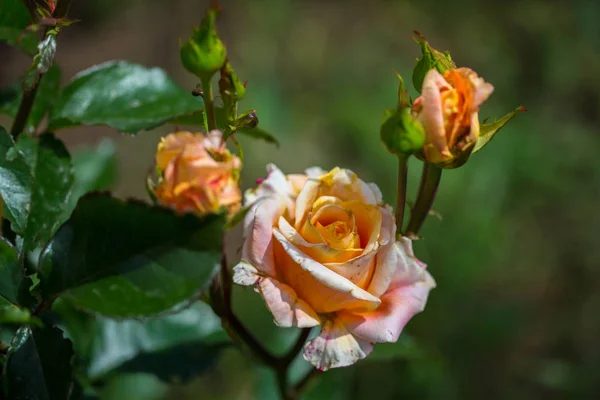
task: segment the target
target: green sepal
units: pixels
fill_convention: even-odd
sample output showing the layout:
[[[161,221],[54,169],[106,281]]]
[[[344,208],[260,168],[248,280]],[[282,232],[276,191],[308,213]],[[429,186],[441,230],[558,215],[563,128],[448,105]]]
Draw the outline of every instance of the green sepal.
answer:
[[[451,57],[449,51],[441,52],[430,46],[427,40],[417,31],[415,31],[416,36],[414,39],[421,47],[422,56],[416,60],[418,61],[413,72],[413,84],[415,89],[420,93],[421,93],[423,82],[426,75],[431,69],[435,69],[442,74],[449,69],[457,68]]]
[[[526,107],[520,106],[516,108],[516,109],[497,120],[491,123],[485,124],[480,125],[480,133],[478,138],[475,144],[472,152],[475,153],[482,149],[494,136],[497,132],[509,122],[517,113],[522,111],[526,111]]]

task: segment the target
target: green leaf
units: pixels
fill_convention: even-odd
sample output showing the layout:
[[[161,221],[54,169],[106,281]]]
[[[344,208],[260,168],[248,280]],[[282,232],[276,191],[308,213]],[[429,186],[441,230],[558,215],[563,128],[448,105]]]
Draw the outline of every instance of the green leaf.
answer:
[[[18,301],[19,291],[24,279],[24,272],[19,262],[15,248],[7,241],[3,238],[0,238],[0,301],[4,301],[18,306]]]
[[[80,73],[65,87],[52,112],[49,124],[51,130],[80,125],[106,125],[126,133],[135,133],[141,130],[147,130],[158,126],[169,120],[182,115],[191,114],[201,108],[203,104],[201,99],[193,97],[189,92],[176,85],[163,70],[156,68],[147,68],[140,65],[121,61],[104,63],[88,69]]]
[[[3,238],[0,238],[0,323],[11,323],[15,324],[26,323],[30,321],[30,315],[29,311],[20,307],[22,301],[23,291],[27,289],[27,281],[24,275],[24,270],[19,262],[16,250],[10,243]]]
[[[44,134],[39,138],[39,142],[27,135],[21,135],[14,149],[21,151],[32,171],[33,179],[31,190],[31,196],[22,249],[23,253],[45,244],[55,232],[58,227],[65,219],[64,212],[65,204],[69,198],[73,182],[73,172],[69,155],[63,143],[51,134]]]
[[[121,317],[139,317],[155,315],[186,303],[192,298],[198,296],[207,285],[219,266],[224,219],[224,215],[211,215],[201,219],[192,215],[179,216],[169,210],[136,202],[124,202],[103,194],[92,194],[81,199],[71,218],[62,226],[40,255],[39,275],[42,298],[49,299],[61,295],[80,309],[108,316]]]
[[[85,194],[89,192],[110,189],[116,180],[118,166],[115,146],[110,139],[105,138],[94,148],[88,148],[77,151],[72,157],[74,173],[74,180],[73,189],[69,200],[69,204],[65,210],[65,215],[70,216],[78,200]]]
[[[248,136],[254,139],[258,139],[266,141],[268,143],[274,144],[279,148],[279,143],[277,139],[269,133],[264,130],[257,127],[252,129],[242,128],[236,130],[235,133],[244,134],[242,135]]]
[[[25,131],[30,134],[34,133],[36,129],[56,100],[59,94],[60,70],[57,65],[52,65],[44,75],[41,80],[32,110],[27,121]],[[0,91],[0,114],[5,114],[15,118],[23,93],[22,86],[20,82],[16,82],[7,89]]]
[[[32,179],[30,168],[22,154],[13,151],[11,157],[7,157],[7,154],[14,145],[12,138],[4,129],[0,127],[0,192],[4,205],[4,212],[5,216],[11,223],[12,228],[14,232],[22,235],[25,231],[27,220],[28,210],[31,194]]]
[[[145,372],[152,373],[164,380],[181,382],[197,375],[210,365],[224,345],[229,342],[228,336],[222,328],[220,320],[206,303],[198,302],[176,314],[141,321],[137,320],[117,320],[98,316],[96,317],[79,312],[66,302],[58,300],[53,308],[62,318],[64,327],[68,335],[73,341],[88,377],[93,380],[97,380],[114,371],[123,372]]]
[[[73,380],[73,375],[70,361],[73,354],[72,344],[65,338],[60,330],[54,327],[36,328],[26,326],[19,329],[11,342],[4,371],[3,378],[7,396],[12,400],[27,400],[31,399],[40,400],[68,399],[70,390]]]
[[[475,153],[482,149],[494,136],[497,132],[509,122],[517,113],[522,111],[526,111],[526,107],[520,106],[514,110],[494,122],[486,124],[482,124],[480,127],[479,137],[477,141],[474,146],[472,153]]]
[[[422,350],[418,345],[412,336],[411,336],[403,332],[396,343],[380,343],[375,346],[373,353],[366,358],[365,361],[370,362],[385,361],[399,359],[411,359],[422,358],[424,355]]]
[[[38,40],[36,34],[32,32],[24,32],[25,28],[30,24],[30,15],[23,1],[21,0],[0,0],[0,41],[5,41],[30,54],[35,53]]]

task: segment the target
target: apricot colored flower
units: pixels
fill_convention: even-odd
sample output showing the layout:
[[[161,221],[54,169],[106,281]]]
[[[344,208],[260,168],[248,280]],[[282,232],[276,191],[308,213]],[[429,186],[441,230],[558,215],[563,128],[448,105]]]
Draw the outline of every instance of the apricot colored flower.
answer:
[[[413,253],[410,240],[404,237],[396,241],[395,223],[391,208],[383,203],[381,193],[376,185],[364,182],[349,170],[336,168],[326,173],[317,168],[307,170],[306,175],[286,175],[270,164],[268,176],[257,188],[246,193],[246,203],[252,204],[245,221],[245,241],[242,251],[242,260],[234,269],[234,282],[246,286],[252,285],[260,293],[278,326],[307,328],[321,325],[320,335],[308,342],[304,348],[304,358],[320,370],[350,365],[367,356],[376,342],[396,342],[403,328],[413,315],[423,310],[430,290],[436,283]]]
[[[169,134],[159,143],[156,155],[156,165],[162,175],[158,185],[155,190],[156,195],[160,202],[175,209],[180,212],[193,212],[199,214],[203,214],[217,211],[223,207],[233,212],[240,208],[241,192],[239,188],[238,178],[241,165],[239,158],[231,154],[222,138],[222,133],[216,129],[205,135],[198,133],[194,134],[183,131]]]
[[[413,113],[425,128],[425,144],[423,148],[424,159],[432,163],[450,163],[463,152],[472,147],[479,136],[479,124],[478,113],[479,107],[489,96],[493,91],[493,86],[486,82],[470,69],[466,68],[449,69],[442,75],[435,69],[430,70],[424,78],[421,96],[416,99],[413,104]]]

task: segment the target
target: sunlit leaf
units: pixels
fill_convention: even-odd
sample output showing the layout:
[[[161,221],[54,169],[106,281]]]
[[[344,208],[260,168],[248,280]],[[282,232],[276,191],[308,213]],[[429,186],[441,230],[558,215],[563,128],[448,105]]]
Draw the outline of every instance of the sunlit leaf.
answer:
[[[90,68],[80,73],[65,87],[52,112],[49,125],[51,130],[80,125],[106,125],[126,133],[132,133],[153,128],[179,116],[191,114],[202,108],[202,100],[193,96],[173,82],[164,71],[158,68],[149,68],[136,64],[121,61],[104,63]]]

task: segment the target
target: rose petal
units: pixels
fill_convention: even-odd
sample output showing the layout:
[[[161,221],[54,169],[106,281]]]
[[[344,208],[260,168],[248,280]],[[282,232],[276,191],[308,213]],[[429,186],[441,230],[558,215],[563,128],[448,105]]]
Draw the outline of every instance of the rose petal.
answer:
[[[426,75],[423,82],[422,90],[422,94],[420,98],[420,103],[422,107],[419,118],[425,128],[427,141],[433,144],[436,149],[444,156],[450,156],[445,133],[444,119],[440,89],[444,88],[449,89],[453,89],[445,80],[441,74],[436,70],[432,68]]]
[[[311,340],[305,344],[303,355],[304,359],[314,365],[318,370],[323,371],[333,368],[348,366],[353,364],[357,361],[366,357],[373,349],[373,345],[369,342],[358,339],[350,334],[342,322],[337,319],[329,320],[325,323],[319,336]]]
[[[320,324],[320,320],[316,312],[304,301],[298,298],[297,294],[291,287],[271,278],[261,278],[256,289],[262,296],[265,301],[267,307],[273,315],[275,324],[280,327],[290,327],[309,328]]]
[[[254,266],[260,271],[265,274],[272,277],[277,277],[277,272],[274,265],[273,246],[273,228],[276,222],[286,209],[286,205],[281,196],[261,198],[251,208],[245,218],[244,229],[245,240],[242,251],[242,260]]]
[[[429,292],[435,286],[435,282],[431,276],[425,269],[423,264],[415,258],[410,247],[410,241],[403,237],[401,242],[397,242],[398,251],[403,253],[402,260],[386,293],[381,297],[382,303],[377,309],[371,312],[361,313],[339,312],[338,316],[343,322],[349,331],[361,339],[373,342],[396,342],[405,324],[417,313],[423,311],[426,304]]]
[[[318,262],[322,263],[326,263],[341,259],[348,259],[353,257],[357,252],[353,250],[340,250],[334,249],[325,243],[313,243],[309,242],[294,229],[285,218],[281,217],[278,223],[279,230],[288,241],[298,247],[302,251]],[[359,254],[363,250],[358,250]]]
[[[300,192],[297,197],[295,207],[295,224],[296,230],[299,230],[302,226],[308,213],[312,209],[313,205],[317,198],[319,190],[320,181],[313,179],[309,178]]]
[[[287,264],[285,259],[278,259],[278,266],[285,278],[285,282],[295,289],[300,297],[308,302],[318,312],[332,312],[343,309],[349,309],[366,311],[374,309],[380,304],[380,300],[342,276],[334,272],[308,256],[289,241],[285,237],[278,229],[274,229],[273,233],[275,237],[282,246],[284,252],[290,258]]]
[[[320,167],[314,166],[313,167],[307,168],[305,171],[306,176],[309,178],[318,178],[326,173],[327,172]]]
[[[278,195],[286,197],[290,197],[292,193],[292,189],[290,184],[281,170],[273,164],[267,164],[267,177],[254,189],[247,190],[244,196],[244,202],[246,206],[250,206],[259,199],[263,197],[272,197]]]
[[[300,229],[307,215],[319,197],[326,196],[331,196],[336,197],[344,201],[351,201],[355,200],[359,202],[371,205],[376,205],[381,203],[381,195],[380,191],[375,189],[373,184],[368,184],[363,181],[353,172],[349,170],[336,167],[327,173],[316,179],[310,177],[299,194],[297,200],[295,216],[295,223],[296,229]]]
[[[370,284],[367,290],[376,297],[380,297],[388,288],[397,269],[402,261],[402,253],[395,244],[396,226],[394,217],[392,211],[389,207],[382,207],[382,224],[379,242],[381,245],[377,253],[376,263],[374,273]]]
[[[377,205],[381,205],[383,202],[382,192],[381,191],[379,187],[374,183],[366,183],[373,192],[375,196],[376,202]]]
[[[473,87],[473,111],[477,111],[478,107],[491,95],[495,88],[491,84],[486,82],[483,78],[479,77],[477,73],[469,68],[463,67],[456,70],[463,76],[469,79]]]

